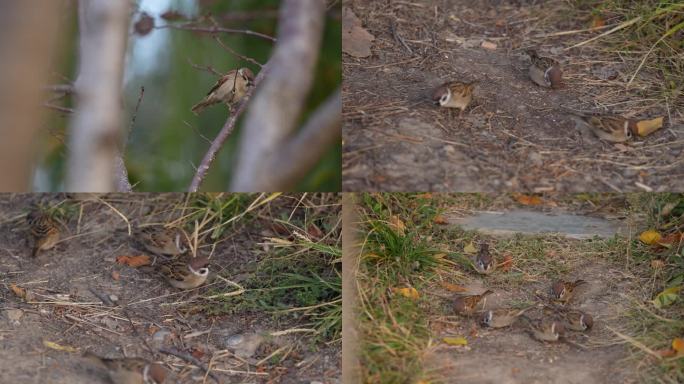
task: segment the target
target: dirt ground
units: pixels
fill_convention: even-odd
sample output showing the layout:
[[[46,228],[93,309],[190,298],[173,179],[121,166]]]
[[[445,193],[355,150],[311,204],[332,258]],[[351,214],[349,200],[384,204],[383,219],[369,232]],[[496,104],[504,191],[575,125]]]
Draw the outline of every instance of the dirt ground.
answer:
[[[532,320],[555,315],[541,304],[550,304],[548,297],[552,280],[559,278],[567,280],[583,279],[588,283],[580,288],[568,307],[581,310],[592,315],[595,321],[593,329],[586,333],[568,332],[568,339],[583,348],[563,343],[542,343],[531,338],[526,332],[526,322],[520,321],[510,328],[500,329],[482,329],[475,317],[469,318],[454,315],[449,300],[442,299],[440,304],[432,307],[431,326],[434,338],[439,340],[446,336],[465,336],[468,340],[468,347],[450,347],[442,344],[432,350],[425,360],[429,370],[436,370],[449,383],[540,383],[578,384],[633,383],[639,382],[638,367],[630,359],[629,344],[615,332],[629,335],[627,314],[629,309],[648,299],[649,278],[635,275],[623,261],[622,249],[602,240],[570,240],[554,235],[517,237],[485,237],[493,248],[495,256],[500,262],[505,254],[513,256],[514,267],[506,272],[499,270],[488,276],[477,275],[472,271],[464,271],[465,276],[460,283],[476,292],[491,288],[495,293],[487,297],[486,308],[502,308],[534,306],[527,313]],[[436,282],[430,290],[440,297],[453,297],[453,292],[446,291],[441,282]],[[542,255],[535,251],[541,247]]]
[[[586,192],[591,191],[680,190],[684,188],[684,140],[684,115],[659,100],[645,100],[636,92],[626,91],[624,85],[631,75],[622,63],[609,60],[599,50],[587,46],[566,51],[565,47],[588,38],[573,34],[539,38],[545,33],[586,28],[587,21],[555,14],[558,2],[437,0],[389,2],[354,0],[346,3],[375,38],[371,46],[372,55],[364,59],[343,54],[343,114],[344,118],[343,189],[347,191],[536,191]],[[608,110],[641,118],[667,117],[663,129],[628,145],[613,145],[580,133],[561,106],[582,111]],[[479,81],[474,100],[462,119],[432,104],[428,96],[437,85],[450,80]],[[558,59],[563,66],[566,88],[558,90],[544,89],[533,84],[527,76],[528,58],[523,52],[527,47],[535,47],[544,55]],[[658,79],[642,70],[636,81],[657,86]],[[480,48],[483,40],[497,44],[496,50]],[[553,16],[556,21],[550,24],[547,18]]]
[[[134,227],[142,223],[166,223],[178,218],[178,206],[183,203],[185,194],[165,194],[110,195],[103,199],[73,202],[83,210],[65,224],[64,241],[35,259],[31,259],[24,214],[30,205],[40,203],[53,205],[65,199],[65,195],[0,195],[0,383],[107,383],[106,376],[80,356],[87,349],[106,357],[139,356],[162,362],[175,374],[178,383],[213,382],[202,370],[174,356],[149,351],[171,347],[197,358],[225,383],[339,383],[341,368],[341,347],[339,342],[328,344],[296,330],[307,327],[309,320],[304,316],[279,316],[259,311],[239,311],[214,315],[207,314],[212,305],[221,305],[220,301],[202,298],[210,294],[236,291],[235,287],[213,276],[205,286],[189,291],[177,291],[160,279],[133,268],[117,264],[116,256],[142,254],[139,246],[128,236],[125,216]],[[238,284],[244,284],[255,272],[258,265],[271,256],[272,248],[264,245],[265,238],[281,237],[268,227],[269,217],[298,217],[303,215],[299,199],[281,197],[269,204],[271,211],[255,220],[239,222],[214,243],[200,243],[199,253],[210,257],[212,275],[220,275]],[[264,337],[254,354],[238,356],[231,347],[237,335],[249,336],[253,332]],[[12,283],[30,292],[33,298],[22,300],[11,288]],[[107,306],[91,292],[119,299],[114,306]],[[125,305],[130,321],[122,309]]]

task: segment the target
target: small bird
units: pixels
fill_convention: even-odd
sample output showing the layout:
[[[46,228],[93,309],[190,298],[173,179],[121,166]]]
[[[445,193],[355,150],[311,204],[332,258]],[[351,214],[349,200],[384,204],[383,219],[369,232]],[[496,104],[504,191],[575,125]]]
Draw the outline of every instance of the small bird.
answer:
[[[209,106],[223,102],[230,107],[234,103],[238,102],[246,93],[249,88],[253,86],[254,78],[253,72],[248,68],[241,68],[237,70],[232,70],[218,80],[204,99],[191,108],[192,112],[196,115]]]
[[[576,289],[579,285],[586,284],[586,281],[579,279],[573,282],[559,280],[553,283],[552,288],[552,298],[558,301],[567,303],[571,300]]]
[[[169,374],[167,370],[161,364],[153,363],[141,358],[117,358],[113,359],[100,357],[89,351],[85,351],[83,357],[95,363],[100,367],[107,371],[110,379],[114,384],[163,384]]]
[[[171,286],[181,289],[192,289],[201,286],[207,279],[209,272],[209,260],[205,257],[186,258],[182,259],[175,259],[160,263],[153,267],[155,271],[161,275]]]
[[[493,328],[502,328],[510,326],[517,321],[517,319],[533,306],[522,309],[497,309],[484,311],[480,320],[482,326]]]
[[[27,221],[30,227],[30,232],[34,239],[34,246],[32,252],[32,257],[36,257],[40,251],[53,248],[60,239],[60,231],[57,223],[49,213],[38,210],[30,212],[27,216]]]
[[[433,92],[432,97],[433,102],[437,105],[448,108],[460,108],[459,118],[462,116],[464,111],[472,101],[473,93],[477,80],[470,83],[465,83],[456,81],[444,83]]]
[[[616,143],[625,142],[630,140],[637,134],[637,122],[634,120],[615,115],[586,116],[573,113],[571,117],[575,122],[576,126],[581,129],[588,130],[600,139],[610,142]]]
[[[586,331],[590,330],[593,326],[593,318],[591,315],[578,310],[569,310],[564,315],[565,322],[564,324],[565,328],[575,331]]]
[[[552,342],[558,341],[565,335],[565,328],[561,322],[554,320],[548,321],[550,320],[543,319],[534,324],[526,317],[522,317],[528,320],[529,329],[527,331],[533,338],[539,341]]]
[[[556,89],[562,87],[562,71],[560,65],[556,60],[546,57],[540,57],[534,49],[529,49],[525,52],[530,56],[531,62],[529,69],[529,75],[532,81],[539,85],[539,86]]]
[[[180,231],[176,228],[155,227],[150,226],[146,227],[143,227],[136,231],[135,236],[139,243],[148,251],[157,255],[166,256],[175,256],[183,253],[187,250],[182,243],[184,243]]]
[[[482,243],[479,250],[474,263],[474,267],[477,272],[481,274],[488,274],[495,270],[496,265],[492,256],[489,250],[489,243]]]
[[[477,295],[465,296],[460,296],[454,300],[454,308],[456,313],[464,315],[468,315],[472,314],[479,303],[482,299],[486,298],[486,296],[494,292],[490,290],[487,290],[481,294]]]

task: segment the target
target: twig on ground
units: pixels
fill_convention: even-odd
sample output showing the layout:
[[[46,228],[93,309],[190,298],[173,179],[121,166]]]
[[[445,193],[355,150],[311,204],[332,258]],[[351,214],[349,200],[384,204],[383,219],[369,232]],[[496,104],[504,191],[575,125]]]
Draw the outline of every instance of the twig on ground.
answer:
[[[198,367],[202,369],[214,380],[218,383],[221,383],[220,379],[207,368],[204,364],[194,357],[186,353],[184,353],[172,347],[168,348],[164,347],[159,349],[159,352],[177,357]]]

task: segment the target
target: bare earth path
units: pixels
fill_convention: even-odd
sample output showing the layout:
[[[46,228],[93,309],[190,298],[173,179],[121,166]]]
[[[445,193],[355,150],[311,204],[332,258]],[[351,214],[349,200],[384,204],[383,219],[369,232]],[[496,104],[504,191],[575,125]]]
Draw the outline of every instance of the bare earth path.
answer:
[[[564,51],[573,35],[536,40],[529,38],[547,31],[534,29],[545,10],[536,6],[497,1],[459,1],[385,2],[356,0],[347,3],[375,39],[371,45],[372,56],[360,59],[344,54],[343,113],[345,123],[343,161],[344,190],[427,191],[589,191],[684,190],[684,128],[681,111],[672,111],[660,103],[641,100],[637,93],[624,91],[624,81],[630,74],[622,73],[620,63],[590,58],[580,49]],[[609,106],[614,113],[636,112],[637,117],[671,116],[663,129],[628,145],[611,145],[580,133],[560,105],[578,110],[592,110]],[[456,79],[466,81],[479,80],[474,103],[461,119],[435,107],[429,100],[430,91],[444,81]],[[567,88],[559,90],[543,89],[530,82],[526,71],[528,60],[523,52],[526,47],[537,47],[543,54],[556,57],[563,63]],[[567,18],[559,29],[582,29],[581,21]],[[480,47],[483,40],[496,43],[498,49],[490,50]],[[618,72],[618,77],[612,80],[600,78],[607,71]]]

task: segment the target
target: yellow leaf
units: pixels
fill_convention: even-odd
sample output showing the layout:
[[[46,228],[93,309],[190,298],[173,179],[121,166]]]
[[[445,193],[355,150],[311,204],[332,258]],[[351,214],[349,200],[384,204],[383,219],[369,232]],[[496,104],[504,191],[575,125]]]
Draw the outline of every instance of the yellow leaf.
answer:
[[[684,339],[680,338],[674,338],[672,342],[672,349],[677,352],[678,355],[684,354]]]
[[[661,236],[657,231],[653,230],[649,230],[642,232],[639,237],[639,240],[643,242],[644,244],[651,245],[656,243],[661,240]]]
[[[77,349],[69,346],[63,346],[56,343],[50,341],[44,340],[43,343],[44,346],[51,349],[69,352],[77,352]]]
[[[448,345],[455,346],[465,346],[468,344],[466,339],[463,337],[444,337],[442,341]]]
[[[605,24],[605,22],[603,18],[599,15],[595,15],[592,20],[591,25],[592,29],[593,28],[603,27]]]
[[[531,195],[518,194],[514,194],[514,197],[520,204],[533,206],[537,205],[541,205],[543,202],[541,198],[537,196]]]
[[[663,124],[663,117],[660,117],[649,120],[641,120],[636,123],[637,130],[637,134],[642,137],[646,136],[661,128]]]
[[[434,223],[439,225],[443,225],[448,224],[448,222],[445,217],[441,215],[437,215],[433,220]]]
[[[679,295],[679,291],[681,291],[683,287],[681,286],[671,287],[666,289],[658,294],[652,301],[653,305],[657,308],[661,308],[666,307],[672,304],[677,300]]]
[[[474,242],[471,242],[464,247],[464,252],[467,254],[475,254],[478,252],[477,249],[473,243]]]
[[[417,290],[415,288],[411,287],[406,287],[408,288],[393,288],[393,292],[400,294],[405,297],[413,299],[417,299],[419,298],[419,294]]]
[[[438,253],[433,256],[435,260],[440,260],[447,256],[447,254],[445,253]]]
[[[468,291],[468,289],[462,286],[445,282],[441,282],[440,284],[441,286],[449,291],[454,292],[464,292]]]

